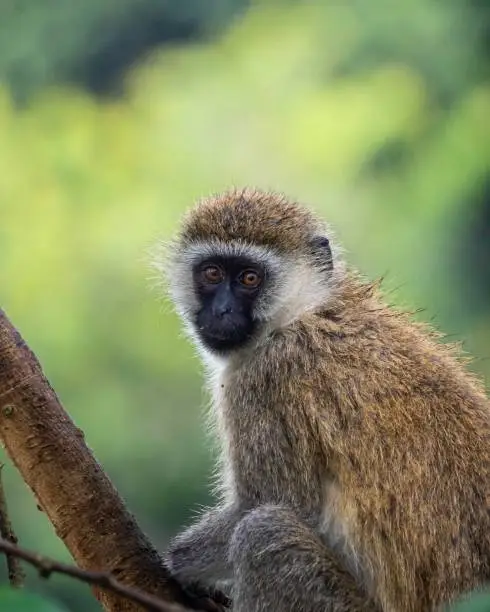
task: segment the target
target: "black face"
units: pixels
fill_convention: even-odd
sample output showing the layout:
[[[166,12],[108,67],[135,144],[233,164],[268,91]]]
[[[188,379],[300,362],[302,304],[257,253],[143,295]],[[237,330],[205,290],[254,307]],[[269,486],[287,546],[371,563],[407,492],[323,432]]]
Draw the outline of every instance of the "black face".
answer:
[[[201,306],[196,316],[195,322],[197,330],[202,340],[207,347],[218,352],[224,352],[241,347],[250,339],[256,330],[258,322],[253,315],[253,306],[263,287],[265,280],[265,271],[263,267],[243,257],[233,257],[221,258],[215,257],[203,261],[194,268],[194,279],[195,287]]]

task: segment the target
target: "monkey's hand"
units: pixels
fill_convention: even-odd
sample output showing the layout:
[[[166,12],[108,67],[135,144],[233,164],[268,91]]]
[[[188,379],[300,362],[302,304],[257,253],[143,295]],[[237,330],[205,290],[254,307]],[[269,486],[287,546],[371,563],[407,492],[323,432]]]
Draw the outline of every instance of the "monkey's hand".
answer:
[[[166,557],[166,563],[171,573],[180,584],[191,591],[195,590],[197,585],[199,590],[214,588],[217,582],[224,581],[231,579],[231,569],[228,559],[229,542],[236,526],[243,513],[232,507],[217,507],[203,514],[199,521],[177,536],[170,544]]]
[[[182,587],[190,600],[192,607],[200,610],[202,609],[211,612],[224,612],[232,606],[232,600],[219,590],[214,587],[207,587],[199,583],[195,583]]]

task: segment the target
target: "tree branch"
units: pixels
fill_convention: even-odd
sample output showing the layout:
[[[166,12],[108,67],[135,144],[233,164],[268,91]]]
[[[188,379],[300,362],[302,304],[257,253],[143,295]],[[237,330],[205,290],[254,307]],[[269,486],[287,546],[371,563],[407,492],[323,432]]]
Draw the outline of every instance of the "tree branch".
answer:
[[[47,579],[53,573],[66,575],[88,584],[97,586],[123,596],[125,598],[142,605],[146,609],[155,612],[184,612],[184,608],[177,604],[166,603],[155,597],[133,588],[123,585],[110,574],[105,572],[98,572],[83,570],[75,566],[65,564],[48,558],[22,548],[4,539],[0,539],[0,551],[17,560],[21,559],[38,569],[40,576]]]
[[[6,497],[1,476],[4,465],[0,463],[0,534],[1,538],[15,545],[18,541],[14,531],[8,514]],[[6,557],[8,574],[10,585],[15,588],[23,587],[24,577],[25,579],[24,573],[17,557],[7,553]]]
[[[32,491],[79,567],[88,571],[103,571],[111,574],[122,584],[153,594],[164,601],[210,612],[224,609],[214,601],[192,598],[169,574],[160,556],[139,528],[134,518],[125,507],[119,495],[85,443],[84,435],[73,423],[63,408],[45,376],[37,359],[0,309],[0,438],[9,456]],[[142,607],[123,598],[117,593],[94,586],[94,592],[107,612],[135,612]]]

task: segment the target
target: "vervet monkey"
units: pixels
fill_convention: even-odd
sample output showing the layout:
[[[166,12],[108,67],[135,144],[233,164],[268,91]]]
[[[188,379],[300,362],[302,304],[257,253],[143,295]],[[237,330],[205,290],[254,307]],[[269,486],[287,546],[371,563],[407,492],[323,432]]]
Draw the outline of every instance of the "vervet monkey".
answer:
[[[481,383],[468,370],[456,347],[441,343],[439,335],[384,302],[376,285],[368,283],[343,263],[327,226],[310,211],[280,195],[245,188],[202,200],[186,217],[167,258],[159,264],[169,283],[171,296],[206,365],[213,399],[212,417],[216,423],[222,450],[219,468],[220,502],[196,523],[175,538],[168,551],[168,564],[174,576],[184,584],[229,585],[235,612],[358,612],[362,611],[421,612],[442,609],[443,605],[490,581],[490,405]]]

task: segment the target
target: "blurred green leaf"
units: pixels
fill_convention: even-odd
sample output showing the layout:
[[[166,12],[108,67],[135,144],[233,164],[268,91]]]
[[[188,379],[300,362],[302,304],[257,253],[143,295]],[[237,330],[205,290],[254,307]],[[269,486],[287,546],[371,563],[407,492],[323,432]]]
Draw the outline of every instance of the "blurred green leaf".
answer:
[[[452,607],[450,612],[490,612],[490,593],[475,593],[466,601],[459,603]]]
[[[22,590],[18,590],[7,587],[0,587],[0,609],[3,612],[66,612],[66,609],[59,606],[40,596]]]
[[[195,0],[89,0],[80,3],[75,0],[46,0],[41,4],[36,0],[8,0],[0,3],[0,80],[7,80],[19,100],[28,99],[39,87],[60,83],[78,83],[93,91],[105,94],[119,92],[122,78],[126,70],[156,46],[200,39],[219,29],[247,4],[247,0],[209,0],[205,3]]]

